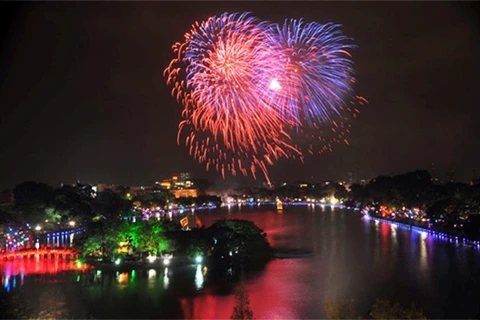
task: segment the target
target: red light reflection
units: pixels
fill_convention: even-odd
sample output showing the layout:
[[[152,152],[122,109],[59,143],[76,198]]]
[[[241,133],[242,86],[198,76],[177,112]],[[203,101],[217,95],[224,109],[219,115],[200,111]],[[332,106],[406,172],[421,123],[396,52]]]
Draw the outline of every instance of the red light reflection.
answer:
[[[53,274],[65,271],[74,270],[85,270],[88,268],[86,264],[81,265],[77,265],[74,261],[66,261],[51,259],[20,259],[22,260],[4,261],[0,261],[0,272],[8,276],[14,276],[20,274],[28,275],[33,274]]]
[[[250,300],[250,306],[254,314],[254,317],[258,319],[297,319],[300,317],[298,305],[298,301],[304,297],[307,291],[308,282],[298,281],[297,277],[306,271],[305,260],[274,260],[267,265],[267,269],[268,277],[260,277],[246,282],[245,287],[247,289]],[[190,298],[185,298],[181,299],[181,303],[184,319],[229,319],[232,313],[235,303],[235,293],[224,296],[215,295],[207,293]],[[285,263],[288,263],[290,272],[285,275]]]

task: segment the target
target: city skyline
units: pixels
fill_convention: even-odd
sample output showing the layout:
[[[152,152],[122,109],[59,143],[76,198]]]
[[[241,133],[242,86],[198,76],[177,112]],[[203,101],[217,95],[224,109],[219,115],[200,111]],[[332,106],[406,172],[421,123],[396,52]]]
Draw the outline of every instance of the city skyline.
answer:
[[[153,2],[149,3],[51,3],[2,5],[4,14],[13,15],[3,28],[5,48],[0,61],[1,71],[0,104],[3,108],[0,134],[5,138],[1,145],[0,188],[9,188],[26,180],[40,181],[55,185],[75,179],[137,185],[177,172],[190,171],[194,176],[220,181],[222,176],[214,170],[208,172],[189,155],[186,147],[175,144],[181,109],[171,96],[162,74],[171,57],[170,46],[181,38],[193,21],[226,11],[251,11],[260,17],[280,22],[290,16],[325,22],[331,21],[342,24],[345,34],[353,38],[358,46],[352,53],[358,80],[357,92],[370,101],[353,125],[349,146],[337,144],[332,153],[306,158],[304,163],[282,160],[269,169],[272,181],[315,180],[347,180],[347,171],[356,172],[357,165],[361,177],[369,178],[431,168],[431,161],[435,162],[438,179],[442,181],[448,172],[456,172],[456,180],[470,181],[480,159],[477,138],[480,128],[476,124],[476,103],[480,97],[475,79],[478,68],[478,21],[470,3],[338,3],[322,2],[290,3],[219,2],[205,3],[182,3],[181,14],[177,3]],[[226,181],[245,181],[249,179],[237,178]]]

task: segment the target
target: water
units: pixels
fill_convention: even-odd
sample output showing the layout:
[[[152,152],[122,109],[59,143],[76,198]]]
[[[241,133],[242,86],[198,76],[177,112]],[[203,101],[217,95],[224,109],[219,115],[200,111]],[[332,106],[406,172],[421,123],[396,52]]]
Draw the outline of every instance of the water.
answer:
[[[255,317],[273,319],[312,319],[325,318],[323,299],[353,297],[359,314],[364,315],[376,298],[385,298],[405,304],[414,303],[425,310],[429,318],[477,318],[480,314],[480,251],[460,247],[444,241],[382,223],[365,220],[356,212],[326,207],[285,207],[282,213],[272,208],[246,207],[197,212],[206,226],[221,218],[235,218],[252,220],[267,232],[268,239],[275,248],[308,250],[314,253],[310,257],[274,260],[262,271],[248,277],[246,283]],[[15,267],[11,264],[0,264],[3,273],[1,294],[11,300],[17,295],[16,301],[28,301],[33,312],[56,307],[51,301],[56,301],[63,313],[73,317],[91,316],[95,318],[153,318],[224,319],[230,317],[235,301],[231,283],[210,283],[211,276],[204,266],[169,266],[168,270],[159,264],[151,268],[122,272],[93,270],[86,272],[77,269],[73,263],[47,262],[58,267],[46,266],[32,261],[33,266]],[[41,269],[59,271],[53,274],[45,272]]]

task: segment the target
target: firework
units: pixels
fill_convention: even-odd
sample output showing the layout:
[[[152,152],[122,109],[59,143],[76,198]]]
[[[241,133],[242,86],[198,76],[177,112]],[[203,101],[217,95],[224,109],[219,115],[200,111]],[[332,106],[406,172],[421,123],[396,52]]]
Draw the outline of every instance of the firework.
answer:
[[[184,120],[179,124],[178,143],[184,142],[193,158],[206,165],[207,170],[212,167],[221,172],[223,177],[228,172],[256,177],[258,171],[262,172],[268,181],[268,167],[280,158],[303,159],[305,153],[324,152],[332,149],[334,143],[343,142],[348,144],[346,137],[350,129],[350,121],[359,111],[354,105],[360,98],[353,96],[354,73],[348,49],[354,48],[334,24],[305,23],[301,20],[287,19],[283,25],[262,22],[248,13],[225,13],[218,17],[214,16],[202,22],[196,22],[185,36],[184,42],[175,44],[172,49],[176,55],[165,71],[168,85],[173,86],[172,93],[184,107],[182,114]]]
[[[298,151],[288,143],[290,139],[283,127],[296,124],[293,116],[287,119],[268,102],[271,90],[272,73],[282,66],[273,47],[267,45],[268,38],[264,28],[265,24],[246,14],[225,14],[218,17],[212,17],[201,23],[195,23],[190,32],[185,35],[185,42],[174,44],[173,49],[177,56],[166,69],[167,83],[173,85],[172,93],[184,106],[183,116],[185,120],[180,124],[179,134],[187,130],[186,144],[190,149],[190,153],[201,162],[205,162],[208,168],[213,164],[220,171],[228,170],[235,174],[237,170],[243,174],[248,170],[253,176],[258,168],[266,174],[266,165],[281,157],[286,157]]]
[[[293,115],[296,120],[305,125],[312,127],[324,125],[333,122],[332,118],[336,115],[342,116],[348,106],[348,102],[353,96],[353,90],[352,86],[355,82],[353,66],[348,50],[355,46],[348,42],[352,41],[339,31],[340,26],[332,23],[322,24],[315,22],[306,23],[302,20],[288,19],[282,25],[276,24],[271,24],[266,34],[269,39],[269,45],[278,53],[277,57],[282,63],[282,67],[275,75],[275,80],[271,86],[282,89],[274,90],[275,94],[271,96],[270,104],[282,110],[282,114],[285,118]]]
[[[195,130],[211,132],[215,140],[220,142],[234,152],[257,152],[257,146],[266,137],[277,135],[284,125],[284,118],[263,99],[259,93],[267,93],[270,85],[270,73],[280,67],[280,62],[274,57],[277,53],[266,45],[267,38],[261,22],[247,14],[225,14],[218,17],[211,17],[206,21],[194,24],[191,31],[185,35],[185,42],[175,44],[173,49],[178,55],[167,69],[168,83],[175,85],[172,93],[184,106],[184,116]]]

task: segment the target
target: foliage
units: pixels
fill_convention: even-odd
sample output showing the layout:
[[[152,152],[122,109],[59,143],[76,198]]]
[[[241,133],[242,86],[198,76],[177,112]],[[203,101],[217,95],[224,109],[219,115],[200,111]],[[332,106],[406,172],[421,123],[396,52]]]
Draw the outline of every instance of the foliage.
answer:
[[[45,208],[52,204],[53,201],[54,189],[46,184],[29,181],[17,185],[14,189],[14,209],[23,215],[21,217],[33,224],[39,223],[45,221]]]
[[[150,208],[155,208],[157,207],[164,208],[169,201],[172,200],[172,196],[168,191],[160,190],[155,190],[155,192],[142,195],[138,196],[133,199],[134,202],[137,207]]]
[[[266,234],[251,221],[243,220],[234,219],[230,220],[221,220],[216,222],[208,228],[208,241],[212,247],[211,251],[213,259],[223,259],[232,256],[232,261],[242,264],[244,263],[248,264],[261,265],[265,263],[271,258],[272,250],[266,238]]]
[[[162,222],[152,219],[147,221],[139,221],[135,223],[127,221],[119,221],[106,223],[100,222],[94,227],[89,228],[85,236],[75,243],[80,247],[85,257],[91,256],[100,251],[108,257],[112,259],[122,254],[117,250],[120,248],[120,243],[126,243],[128,248],[131,248],[134,253],[146,253],[155,255],[170,248],[170,243],[166,236],[165,229]]]
[[[132,202],[126,199],[124,199],[119,195],[110,190],[106,190],[102,192],[99,192],[93,201],[91,202],[92,208],[95,213],[104,217],[107,219],[112,219],[117,218],[123,215],[128,215],[131,210],[132,206]]]
[[[205,256],[208,250],[206,231],[202,229],[192,230],[187,233],[184,231],[180,231],[172,232],[168,233],[168,238],[172,240],[174,250],[176,255],[185,257],[192,260],[198,255]]]

